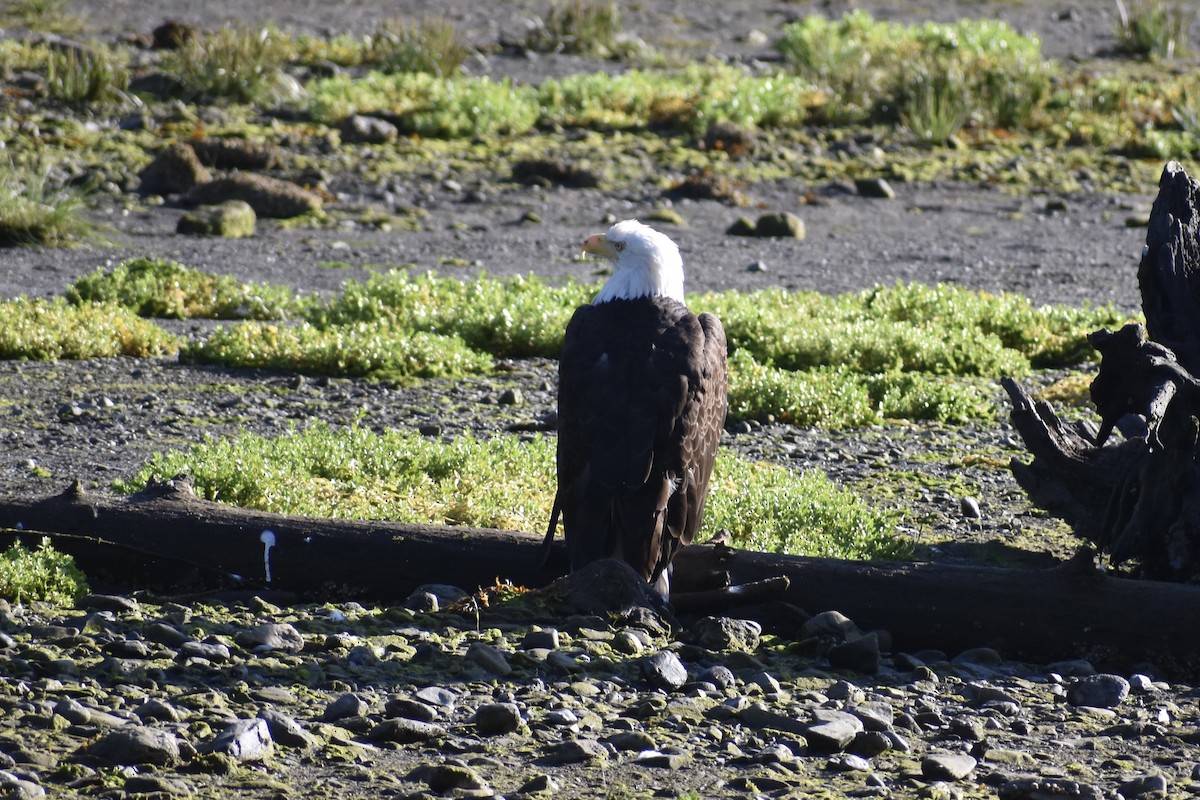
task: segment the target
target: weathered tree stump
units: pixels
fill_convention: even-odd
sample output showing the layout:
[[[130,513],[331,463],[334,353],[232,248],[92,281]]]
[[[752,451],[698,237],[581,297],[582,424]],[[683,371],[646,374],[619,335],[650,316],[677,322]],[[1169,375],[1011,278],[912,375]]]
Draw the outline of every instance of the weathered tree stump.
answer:
[[[1200,335],[1200,185],[1172,161],[1163,170],[1138,274],[1146,325],[1128,324],[1119,331],[1097,330],[1088,339],[1101,355],[1100,369],[1089,390],[1100,417],[1099,424],[1063,422],[1048,404],[1034,402],[1019,384],[1007,378],[1002,381],[1013,402],[1012,420],[1034,458],[1030,465],[1014,460],[1013,473],[1034,502],[1070,523],[1075,533],[1105,551],[1114,565],[1131,561],[1141,577],[1179,581],[1200,580],[1200,468],[1197,461],[1200,433]],[[1112,433],[1119,430],[1124,438],[1110,444]]]

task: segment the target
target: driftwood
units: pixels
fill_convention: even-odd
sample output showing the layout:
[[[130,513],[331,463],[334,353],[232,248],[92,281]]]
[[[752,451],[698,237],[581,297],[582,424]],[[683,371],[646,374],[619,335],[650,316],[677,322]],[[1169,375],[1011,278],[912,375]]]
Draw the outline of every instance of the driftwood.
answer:
[[[1117,565],[1130,560],[1142,577],[1180,581],[1200,580],[1200,472],[1197,462],[1200,421],[1200,332],[1200,187],[1176,162],[1169,163],[1163,171],[1138,275],[1146,326],[1131,324],[1116,332],[1098,330],[1088,338],[1101,356],[1100,368],[1091,386],[1091,397],[1100,416],[1099,423],[1065,423],[1044,403],[1036,403],[1015,380],[1002,381],[1013,403],[1012,421],[1034,458],[1030,465],[1013,460],[1014,475],[1033,501],[1067,521],[1077,535],[1092,542]],[[1116,429],[1123,433],[1121,441],[1109,442]]]
[[[262,592],[274,590],[325,598],[332,592],[388,602],[402,600],[422,582],[452,582],[470,591],[503,580],[533,588],[542,587],[566,571],[565,549],[556,546],[546,569],[538,566],[540,536],[525,533],[374,522],[302,518],[244,510],[198,499],[185,483],[165,482],[125,500],[93,496],[74,488],[58,496],[27,502],[0,502],[0,525],[8,538],[23,537],[28,545],[49,534],[58,548],[73,555],[89,576],[106,576],[124,586],[146,586],[178,593],[230,586]],[[1008,656],[1044,661],[1081,655],[1130,662],[1149,658],[1179,671],[1200,663],[1200,587],[1112,578],[1085,565],[1032,571],[926,564],[863,563],[735,551],[721,544],[683,548],[675,560],[676,587],[723,583],[742,588],[706,596],[704,590],[677,596],[680,612],[717,613],[754,615],[731,605],[762,600],[764,594],[809,612],[838,609],[864,629],[888,630],[898,651],[940,648],[952,654],[968,647],[992,645]]]

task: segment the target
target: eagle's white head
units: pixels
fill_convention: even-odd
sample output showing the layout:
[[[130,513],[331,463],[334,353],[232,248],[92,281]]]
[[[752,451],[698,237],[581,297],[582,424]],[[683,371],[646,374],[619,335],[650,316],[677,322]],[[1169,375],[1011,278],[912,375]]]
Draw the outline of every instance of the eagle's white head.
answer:
[[[682,260],[677,246],[668,236],[632,219],[614,224],[606,233],[590,235],[583,243],[583,251],[608,258],[614,262],[614,271],[592,303],[597,304],[616,299],[630,299],[648,296],[665,296],[684,302],[684,280]]]

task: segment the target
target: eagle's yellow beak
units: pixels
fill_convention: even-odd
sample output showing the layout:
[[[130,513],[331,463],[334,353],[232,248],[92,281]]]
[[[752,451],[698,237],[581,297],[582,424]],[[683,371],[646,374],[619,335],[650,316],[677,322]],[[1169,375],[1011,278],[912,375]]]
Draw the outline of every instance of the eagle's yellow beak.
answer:
[[[617,254],[611,244],[603,234],[594,234],[587,237],[584,241],[582,247],[582,252],[591,254],[614,260]]]

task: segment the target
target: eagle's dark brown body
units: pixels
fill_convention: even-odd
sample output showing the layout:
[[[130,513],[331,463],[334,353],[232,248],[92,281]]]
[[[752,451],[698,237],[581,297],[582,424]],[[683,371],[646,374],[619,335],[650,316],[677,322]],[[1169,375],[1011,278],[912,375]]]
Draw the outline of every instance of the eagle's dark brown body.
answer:
[[[667,297],[652,296],[620,299],[579,307],[567,327],[559,373],[558,489],[547,538],[552,536],[561,513],[572,569],[605,557],[623,558],[649,582],[668,588],[663,574],[678,548],[692,541],[702,519],[707,491],[726,410],[726,340],[720,321],[712,314],[693,315],[682,302]]]

